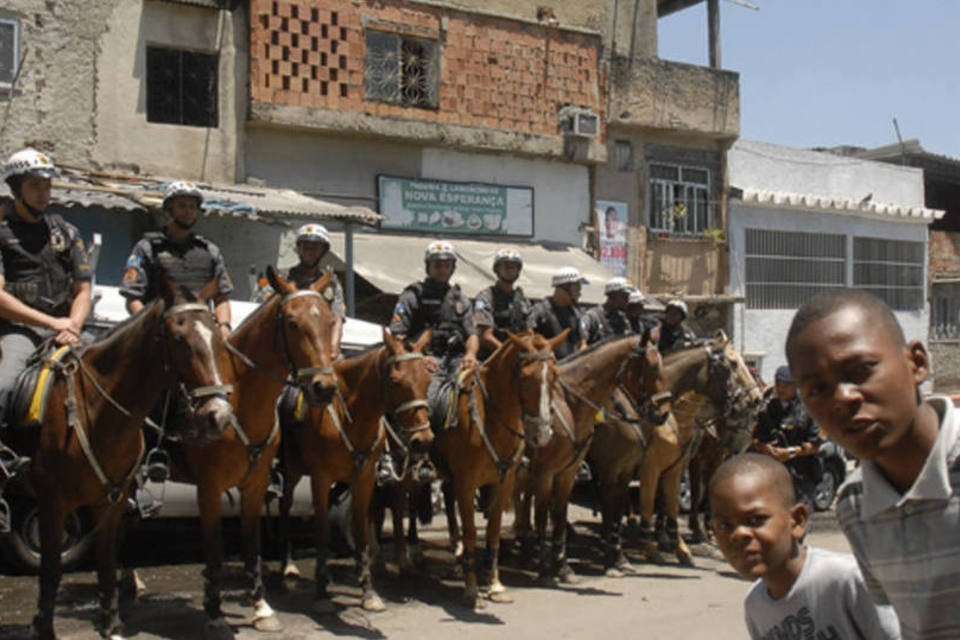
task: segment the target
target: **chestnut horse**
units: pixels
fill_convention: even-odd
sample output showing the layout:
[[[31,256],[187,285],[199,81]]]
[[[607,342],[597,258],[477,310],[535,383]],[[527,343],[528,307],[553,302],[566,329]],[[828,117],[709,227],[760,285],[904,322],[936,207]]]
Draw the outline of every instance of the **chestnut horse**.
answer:
[[[516,534],[526,550],[530,548],[529,526],[531,498],[535,497],[535,518],[536,536],[539,543],[539,577],[542,582],[552,582],[558,578],[564,582],[573,582],[574,576],[566,558],[567,508],[579,465],[585,457],[596,427],[596,417],[602,406],[606,405],[619,385],[632,390],[632,397],[643,400],[646,415],[662,422],[669,413],[669,395],[660,376],[660,357],[655,345],[647,344],[639,335],[610,339],[570,355],[559,363],[560,402],[555,406],[554,435],[548,444],[530,453],[530,468],[518,475],[519,497],[515,525]],[[546,540],[548,508],[553,524],[552,551]]]
[[[41,559],[38,612],[33,625],[40,639],[54,638],[54,611],[56,595],[62,575],[61,548],[65,517],[79,507],[90,507],[93,515],[100,610],[99,626],[102,637],[119,638],[122,627],[118,614],[116,548],[128,491],[144,455],[143,423],[166,389],[177,382],[189,401],[200,429],[221,433],[233,418],[218,363],[224,345],[206,301],[214,295],[217,283],[208,283],[196,299],[174,289],[164,274],[159,277],[161,297],[90,346],[72,348],[51,365],[56,377],[47,399],[46,418],[39,430],[15,430],[18,451],[33,458],[26,479],[35,492],[39,511]]]
[[[465,583],[463,599],[467,606],[476,607],[479,593],[476,565],[476,525],[474,519],[474,501],[477,488],[491,486],[486,534],[491,600],[509,602],[499,578],[499,547],[503,506],[512,494],[517,465],[523,453],[525,441],[541,447],[551,436],[551,400],[558,373],[553,348],[567,338],[566,330],[550,340],[536,334],[516,335],[508,332],[508,339],[463,382],[464,386],[456,395],[455,424],[436,433],[434,449],[439,461],[438,467],[449,477],[463,527],[463,550],[462,561]],[[452,545],[457,541],[456,516],[448,506],[448,523]]]
[[[328,272],[307,289],[299,290],[269,266],[267,276],[276,294],[266,301],[229,335],[225,365],[235,372],[234,409],[239,422],[213,442],[183,442],[185,468],[174,466],[175,479],[196,483],[205,559],[204,609],[208,619],[204,632],[207,637],[234,637],[223,616],[220,596],[223,556],[221,529],[221,497],[228,488],[238,487],[240,492],[244,569],[250,584],[254,610],[253,626],[260,631],[278,631],[282,625],[265,598],[260,553],[260,518],[268,485],[271,465],[279,446],[280,432],[275,403],[286,383],[298,384],[310,405],[319,405],[332,399],[338,385],[332,364],[331,343],[333,316],[327,303],[319,292],[327,285],[331,276]]]
[[[376,464],[385,446],[387,428],[396,431],[410,452],[426,452],[433,441],[433,434],[429,427],[427,392],[431,377],[428,359],[422,354],[432,335],[427,331],[412,345],[383,330],[384,345],[335,364],[344,392],[324,408],[310,408],[302,424],[284,426],[286,486],[280,508],[282,546],[284,550],[283,573],[285,577],[298,576],[299,572],[292,562],[287,523],[295,484],[306,473],[311,477],[317,552],[315,611],[322,614],[332,613],[335,609],[328,592],[330,577],[328,566],[330,536],[329,497],[333,482],[350,482],[352,503],[351,510],[352,531],[359,582],[362,588],[361,605],[367,611],[381,611],[386,607],[374,589],[370,565],[369,524],[370,505],[375,483]]]

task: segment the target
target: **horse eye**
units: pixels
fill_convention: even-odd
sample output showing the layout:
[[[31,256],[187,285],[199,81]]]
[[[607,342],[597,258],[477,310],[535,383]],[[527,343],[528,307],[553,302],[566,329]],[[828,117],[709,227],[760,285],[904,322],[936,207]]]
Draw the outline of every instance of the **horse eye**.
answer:
[[[292,318],[288,318],[287,323],[290,328],[294,330],[298,330],[299,328],[297,322]]]

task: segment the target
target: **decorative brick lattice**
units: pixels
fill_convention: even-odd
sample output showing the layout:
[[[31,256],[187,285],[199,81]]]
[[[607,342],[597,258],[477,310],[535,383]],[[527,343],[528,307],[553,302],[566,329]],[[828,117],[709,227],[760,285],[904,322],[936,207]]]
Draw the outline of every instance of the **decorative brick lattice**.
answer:
[[[256,16],[261,36],[254,45],[260,48],[256,53],[261,63],[259,71],[263,88],[273,92],[277,91],[298,93],[310,96],[338,96],[346,99],[350,93],[348,67],[348,44],[350,40],[350,30],[341,24],[341,17],[338,11],[282,1],[260,2],[261,12]]]

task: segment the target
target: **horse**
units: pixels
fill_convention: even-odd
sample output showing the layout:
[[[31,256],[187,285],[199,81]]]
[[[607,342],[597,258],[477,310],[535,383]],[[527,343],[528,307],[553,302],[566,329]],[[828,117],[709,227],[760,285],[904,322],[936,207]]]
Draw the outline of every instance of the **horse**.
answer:
[[[663,376],[673,396],[672,414],[664,424],[646,425],[641,429],[621,421],[608,421],[599,426],[589,456],[592,466],[597,472],[600,494],[604,504],[603,513],[606,549],[605,568],[608,575],[617,576],[634,570],[622,552],[619,529],[627,499],[629,483],[640,468],[640,521],[641,550],[648,561],[661,561],[651,527],[657,486],[663,489],[668,532],[679,562],[692,567],[692,553],[677,533],[680,482],[685,464],[694,443],[696,424],[687,414],[692,402],[699,408],[709,407],[715,416],[724,418],[730,427],[750,423],[750,416],[759,402],[760,392],[742,359],[721,331],[716,337],[705,343],[669,353],[663,358]]]
[[[98,624],[102,637],[121,638],[122,626],[118,613],[116,549],[129,489],[140,468],[145,451],[143,424],[165,389],[177,383],[201,430],[220,434],[234,417],[226,396],[231,390],[221,375],[220,358],[224,345],[207,302],[216,293],[216,282],[207,283],[196,298],[175,288],[163,273],[159,278],[159,298],[91,345],[61,349],[44,360],[53,374],[42,425],[38,430],[18,429],[10,433],[19,451],[32,457],[24,480],[37,497],[41,554],[38,612],[32,624],[40,639],[55,639],[54,614],[56,594],[62,577],[61,544],[66,516],[79,507],[89,507],[93,515],[100,613]]]
[[[362,589],[361,606],[368,611],[383,611],[385,606],[373,586],[368,542],[370,504],[375,484],[376,463],[384,449],[387,430],[393,431],[412,455],[427,452],[433,440],[426,397],[431,377],[430,364],[423,351],[432,336],[426,331],[413,345],[394,337],[384,328],[382,346],[339,362],[334,365],[345,393],[323,408],[310,408],[301,424],[284,425],[284,475],[287,481],[280,506],[280,536],[284,557],[282,571],[284,577],[298,576],[299,572],[292,561],[288,522],[295,484],[305,474],[310,474],[314,509],[317,560],[315,572],[316,584],[315,611],[322,614],[332,613],[335,609],[328,592],[330,577],[328,566],[330,537],[329,498],[331,484],[340,481],[350,482],[352,533],[359,581]]]
[[[174,459],[173,475],[176,480],[196,483],[205,559],[204,608],[207,618],[203,634],[207,637],[234,637],[221,611],[221,585],[223,554],[221,527],[221,496],[228,488],[239,487],[244,568],[254,606],[253,627],[259,631],[280,631],[283,625],[265,599],[260,552],[260,516],[269,482],[269,472],[281,439],[276,409],[277,399],[286,384],[297,384],[312,407],[330,402],[339,386],[332,364],[331,343],[333,316],[321,293],[332,275],[328,272],[307,289],[299,290],[269,266],[266,275],[276,293],[251,314],[228,337],[223,366],[233,371],[236,391],[233,396],[234,410],[238,420],[215,441],[184,441],[181,460]]]
[[[465,584],[462,602],[471,608],[477,606],[479,591],[476,566],[476,525],[474,519],[474,501],[477,488],[491,486],[486,535],[491,601],[509,602],[499,576],[500,531],[504,501],[511,496],[517,467],[527,441],[536,446],[543,446],[552,435],[551,401],[558,370],[553,348],[567,338],[567,330],[548,340],[537,334],[508,334],[508,339],[469,376],[462,375],[458,380],[464,386],[455,394],[453,411],[455,423],[436,432],[434,451],[440,470],[449,478],[450,486],[447,495],[448,526],[453,546],[458,538],[457,523],[451,502],[455,499],[463,527],[463,551],[461,559]]]
[[[539,543],[539,580],[551,584],[558,580],[568,583],[575,579],[566,557],[567,510],[577,471],[586,454],[594,433],[597,415],[613,396],[619,384],[632,389],[634,397],[644,399],[645,414],[655,421],[665,419],[669,411],[669,395],[660,376],[660,358],[655,346],[644,341],[642,337],[630,335],[605,341],[570,355],[559,363],[560,402],[555,406],[554,435],[548,444],[531,453],[529,466],[525,473],[519,474],[515,528],[517,539],[522,541],[524,550],[529,549],[530,501],[535,497],[535,518],[536,536]],[[548,508],[553,523],[552,552],[546,536]]]

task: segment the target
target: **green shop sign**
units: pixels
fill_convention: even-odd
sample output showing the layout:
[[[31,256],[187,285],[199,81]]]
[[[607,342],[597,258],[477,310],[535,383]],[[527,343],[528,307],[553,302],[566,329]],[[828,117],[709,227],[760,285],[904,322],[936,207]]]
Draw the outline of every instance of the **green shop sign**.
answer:
[[[382,227],[389,229],[428,232],[443,234],[502,235],[533,236],[533,192],[531,188],[502,186],[487,184],[405,179],[379,176],[380,213],[384,216]]]

